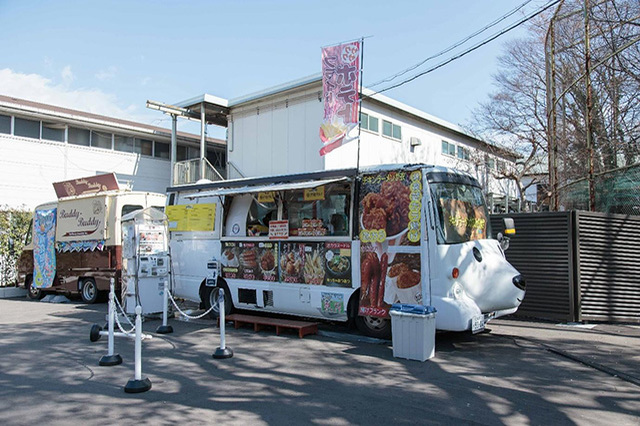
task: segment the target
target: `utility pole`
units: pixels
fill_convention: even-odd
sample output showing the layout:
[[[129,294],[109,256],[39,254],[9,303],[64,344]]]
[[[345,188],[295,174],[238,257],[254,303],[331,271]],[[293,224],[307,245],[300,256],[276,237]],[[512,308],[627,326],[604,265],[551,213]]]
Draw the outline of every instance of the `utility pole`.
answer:
[[[590,41],[589,0],[584,0],[584,15],[585,37],[585,64],[586,96],[586,116],[585,125],[588,162],[589,205],[589,211],[595,211],[595,198],[594,175],[594,154],[592,128],[592,94],[591,79],[590,75],[591,69]]]

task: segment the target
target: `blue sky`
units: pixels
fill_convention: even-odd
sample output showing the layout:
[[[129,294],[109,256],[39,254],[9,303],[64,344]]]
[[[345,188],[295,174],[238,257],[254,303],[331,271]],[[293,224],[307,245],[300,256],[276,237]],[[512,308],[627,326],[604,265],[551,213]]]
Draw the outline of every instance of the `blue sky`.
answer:
[[[520,5],[525,0],[508,0],[340,1],[113,1],[52,1],[0,0],[0,94],[9,95],[169,127],[169,122],[161,113],[144,108],[147,99],[173,103],[206,93],[231,99],[320,72],[320,47],[368,35],[364,47],[364,85],[370,84],[404,69],[447,47]],[[388,96],[453,123],[463,125],[469,121],[473,111],[492,89],[491,75],[496,72],[496,59],[506,42],[523,34],[523,30],[516,30],[459,60],[402,87],[384,93]],[[470,46],[524,16],[519,13],[465,45]],[[529,14],[547,1],[533,0],[522,9]],[[209,130],[213,136],[224,135],[213,128]]]

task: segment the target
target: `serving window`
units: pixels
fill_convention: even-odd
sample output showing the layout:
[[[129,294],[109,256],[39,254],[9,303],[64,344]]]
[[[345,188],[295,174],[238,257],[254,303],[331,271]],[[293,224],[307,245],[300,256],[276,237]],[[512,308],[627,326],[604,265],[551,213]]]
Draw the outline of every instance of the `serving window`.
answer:
[[[342,183],[335,183],[313,188],[285,191],[284,198],[284,208],[285,214],[289,221],[289,236],[313,237],[326,236],[350,236],[349,226],[350,222],[350,185]]]
[[[269,233],[269,221],[281,219],[278,216],[278,205],[280,202],[280,195],[274,192],[262,192],[253,194],[252,195],[252,201],[249,208],[247,218],[247,236],[267,236]]]

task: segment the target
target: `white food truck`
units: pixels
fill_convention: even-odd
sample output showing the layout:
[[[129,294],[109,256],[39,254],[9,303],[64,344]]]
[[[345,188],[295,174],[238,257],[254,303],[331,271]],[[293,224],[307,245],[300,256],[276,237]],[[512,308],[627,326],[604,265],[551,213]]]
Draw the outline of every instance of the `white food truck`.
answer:
[[[219,287],[225,290],[225,308],[261,311],[354,322],[364,333],[375,336],[390,336],[389,308],[392,303],[418,304],[436,307],[436,329],[456,331],[481,331],[488,320],[517,311],[525,293],[525,280],[505,259],[503,250],[508,240],[500,234],[499,241],[493,237],[480,184],[473,177],[452,169],[419,164],[379,166],[375,168],[333,170],[299,174],[201,183],[169,188],[166,211],[169,220],[170,244],[175,296],[201,302],[206,307],[215,306]]]

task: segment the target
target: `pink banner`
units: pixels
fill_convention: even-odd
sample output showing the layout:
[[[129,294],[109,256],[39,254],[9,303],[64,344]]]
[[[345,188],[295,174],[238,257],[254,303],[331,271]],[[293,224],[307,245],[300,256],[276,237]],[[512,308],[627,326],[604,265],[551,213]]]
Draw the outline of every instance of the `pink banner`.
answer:
[[[320,137],[324,145],[319,154],[323,156],[342,145],[349,131],[356,127],[358,123],[358,113],[360,66],[360,41],[322,48],[322,67],[323,81],[324,115],[323,122],[320,128]]]

